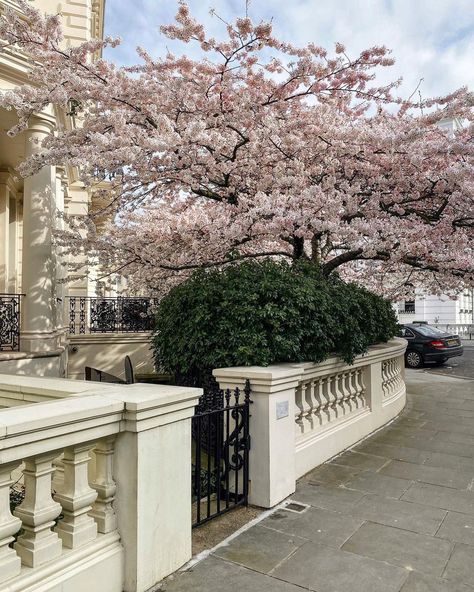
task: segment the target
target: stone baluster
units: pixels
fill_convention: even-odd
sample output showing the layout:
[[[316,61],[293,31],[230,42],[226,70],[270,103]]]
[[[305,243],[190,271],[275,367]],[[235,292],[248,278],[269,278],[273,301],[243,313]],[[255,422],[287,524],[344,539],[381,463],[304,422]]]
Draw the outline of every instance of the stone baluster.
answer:
[[[329,423],[331,418],[330,411],[330,400],[329,389],[328,378],[329,377],[325,376],[320,379],[320,391],[322,403],[321,414],[322,420],[322,424],[324,425]]]
[[[57,451],[40,455],[26,459],[24,471],[25,498],[21,505],[13,512],[22,522],[24,532],[18,539],[14,547],[21,559],[23,564],[29,567],[36,567],[61,555],[62,549],[62,544],[57,534],[52,531],[55,519],[61,514],[61,505],[53,500],[51,494],[52,474],[55,470],[51,462],[58,456]]]
[[[303,419],[305,412],[304,406],[303,385],[299,384],[295,391],[295,420],[297,427],[297,435],[301,435],[304,434],[304,423]]]
[[[329,407],[328,407],[330,415],[329,418],[329,423],[338,417],[337,412],[336,406],[337,402],[336,377],[335,375],[331,375],[327,377],[327,382],[328,386],[327,390],[329,401]]]
[[[325,418],[325,408],[326,400],[323,394],[323,378],[317,378],[314,383],[314,398],[316,402],[317,408],[317,412],[316,416],[320,427],[325,423],[326,416]]]
[[[52,487],[53,493],[60,493],[64,485],[64,470],[63,455],[61,454],[58,458],[54,459],[53,464],[54,469],[55,469],[52,480]]]
[[[92,511],[89,515],[93,517],[97,524],[99,533],[105,534],[116,530],[117,526],[117,517],[113,506],[116,490],[116,485],[113,476],[113,467],[115,436],[102,439],[98,442],[94,450],[96,458],[96,468],[95,477],[91,485],[94,488],[98,495]]]
[[[305,421],[305,431],[306,433],[314,430],[315,424],[315,419],[314,415],[317,411],[316,405],[316,401],[313,396],[314,386],[314,381],[306,383],[303,388],[304,392],[305,410],[304,423]]]
[[[362,407],[365,407],[367,405],[366,396],[366,391],[364,382],[363,371],[360,367],[356,372],[356,383],[357,395],[362,404]]]
[[[88,477],[88,464],[90,460],[90,451],[94,446],[88,443],[65,448],[63,460],[64,468],[64,484],[60,493],[55,494],[54,499],[62,505],[64,517],[57,524],[56,531],[66,548],[76,548],[95,539],[97,535],[97,525],[92,517],[88,515],[97,496],[97,492],[89,486]]]
[[[21,520],[12,516],[10,509],[10,487],[12,483],[11,474],[19,465],[18,463],[0,465],[0,583],[4,582],[20,573],[21,565],[21,559],[17,554],[10,546],[14,539],[13,535],[18,532],[21,527]]]
[[[316,429],[315,428],[320,426],[322,422],[321,413],[322,401],[320,395],[321,382],[319,378],[312,380],[311,387],[311,395],[313,403],[312,430]]]
[[[344,404],[346,409],[346,413],[350,414],[354,408],[353,402],[351,398],[350,379],[350,371],[343,372],[343,384],[344,400]]]
[[[387,362],[383,361],[381,366],[382,376],[382,389],[383,397],[387,397]]]
[[[345,415],[344,399],[344,390],[343,392],[344,383],[343,374],[336,374],[334,378],[335,389],[337,416],[341,417]]]
[[[349,373],[348,382],[348,386],[350,394],[350,398],[352,403],[352,408],[354,409],[358,409],[359,407],[359,402],[357,396],[357,390],[355,386],[355,376],[357,371],[352,369]]]

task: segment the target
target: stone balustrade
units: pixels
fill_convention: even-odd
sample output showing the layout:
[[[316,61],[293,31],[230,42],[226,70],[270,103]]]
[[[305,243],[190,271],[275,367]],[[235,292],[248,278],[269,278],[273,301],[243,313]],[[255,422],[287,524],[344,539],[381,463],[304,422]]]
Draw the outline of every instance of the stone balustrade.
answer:
[[[404,356],[406,340],[394,339],[386,343],[371,347],[366,354],[357,357],[350,366],[338,358],[330,358],[321,363],[280,364],[267,367],[245,367],[217,369],[213,372],[222,388],[242,387],[246,378],[250,380],[253,404],[251,411],[250,431],[252,440],[250,467],[250,503],[270,508],[294,492],[296,479],[354,444],[395,417],[403,409],[406,399],[404,376]]]
[[[46,398],[48,390],[52,397],[51,401],[20,405],[0,410],[0,590],[11,592],[44,591],[141,592],[150,588],[189,559],[191,555],[191,419],[201,389],[147,385],[86,385],[76,384],[77,393],[68,381],[36,379],[36,396]],[[22,378],[0,376],[0,392],[11,393],[14,386],[32,396],[34,388],[31,377],[21,386]],[[13,477],[24,489],[24,501],[11,512],[9,495]],[[64,385],[62,400],[56,397]]]

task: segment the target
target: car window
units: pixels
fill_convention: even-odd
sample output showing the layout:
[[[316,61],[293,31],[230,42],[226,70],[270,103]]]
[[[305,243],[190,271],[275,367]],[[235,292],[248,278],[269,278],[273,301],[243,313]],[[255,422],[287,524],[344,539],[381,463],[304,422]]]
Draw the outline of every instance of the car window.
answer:
[[[446,334],[445,333],[445,332],[435,327],[434,327],[427,325],[421,325],[417,327],[417,330],[421,335],[431,337],[435,337]]]
[[[414,338],[415,336],[415,334],[409,329],[405,327],[402,327],[400,331],[400,336],[406,338]]]

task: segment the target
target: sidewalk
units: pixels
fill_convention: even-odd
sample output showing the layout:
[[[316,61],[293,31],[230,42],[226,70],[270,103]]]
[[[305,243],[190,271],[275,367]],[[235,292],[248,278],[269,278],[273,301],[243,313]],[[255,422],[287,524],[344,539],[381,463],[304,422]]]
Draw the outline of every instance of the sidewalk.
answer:
[[[308,474],[299,483],[291,501],[306,505],[302,512],[279,509],[226,545],[220,546],[208,557],[188,571],[176,574],[162,584],[161,590],[168,592],[212,592],[238,590],[253,592],[300,592],[304,590],[321,592],[474,592],[474,380],[458,379],[415,371],[407,371],[409,401],[403,414],[391,424],[351,450]]]

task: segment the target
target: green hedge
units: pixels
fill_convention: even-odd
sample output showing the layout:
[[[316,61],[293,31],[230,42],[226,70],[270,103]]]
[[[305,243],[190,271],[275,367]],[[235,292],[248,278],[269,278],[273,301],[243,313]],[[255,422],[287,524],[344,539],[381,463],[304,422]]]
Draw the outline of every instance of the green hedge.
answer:
[[[345,283],[335,276],[328,279],[321,276],[317,268],[308,264],[289,265],[272,261],[250,262],[228,267],[222,271],[199,271],[186,282],[172,289],[162,301],[157,312],[154,340],[154,354],[157,367],[176,376],[180,382],[199,383],[213,368],[246,365],[268,365],[272,363],[310,361],[319,362],[336,353],[349,363],[372,344],[386,341],[396,334],[397,320],[390,303],[359,286]]]

